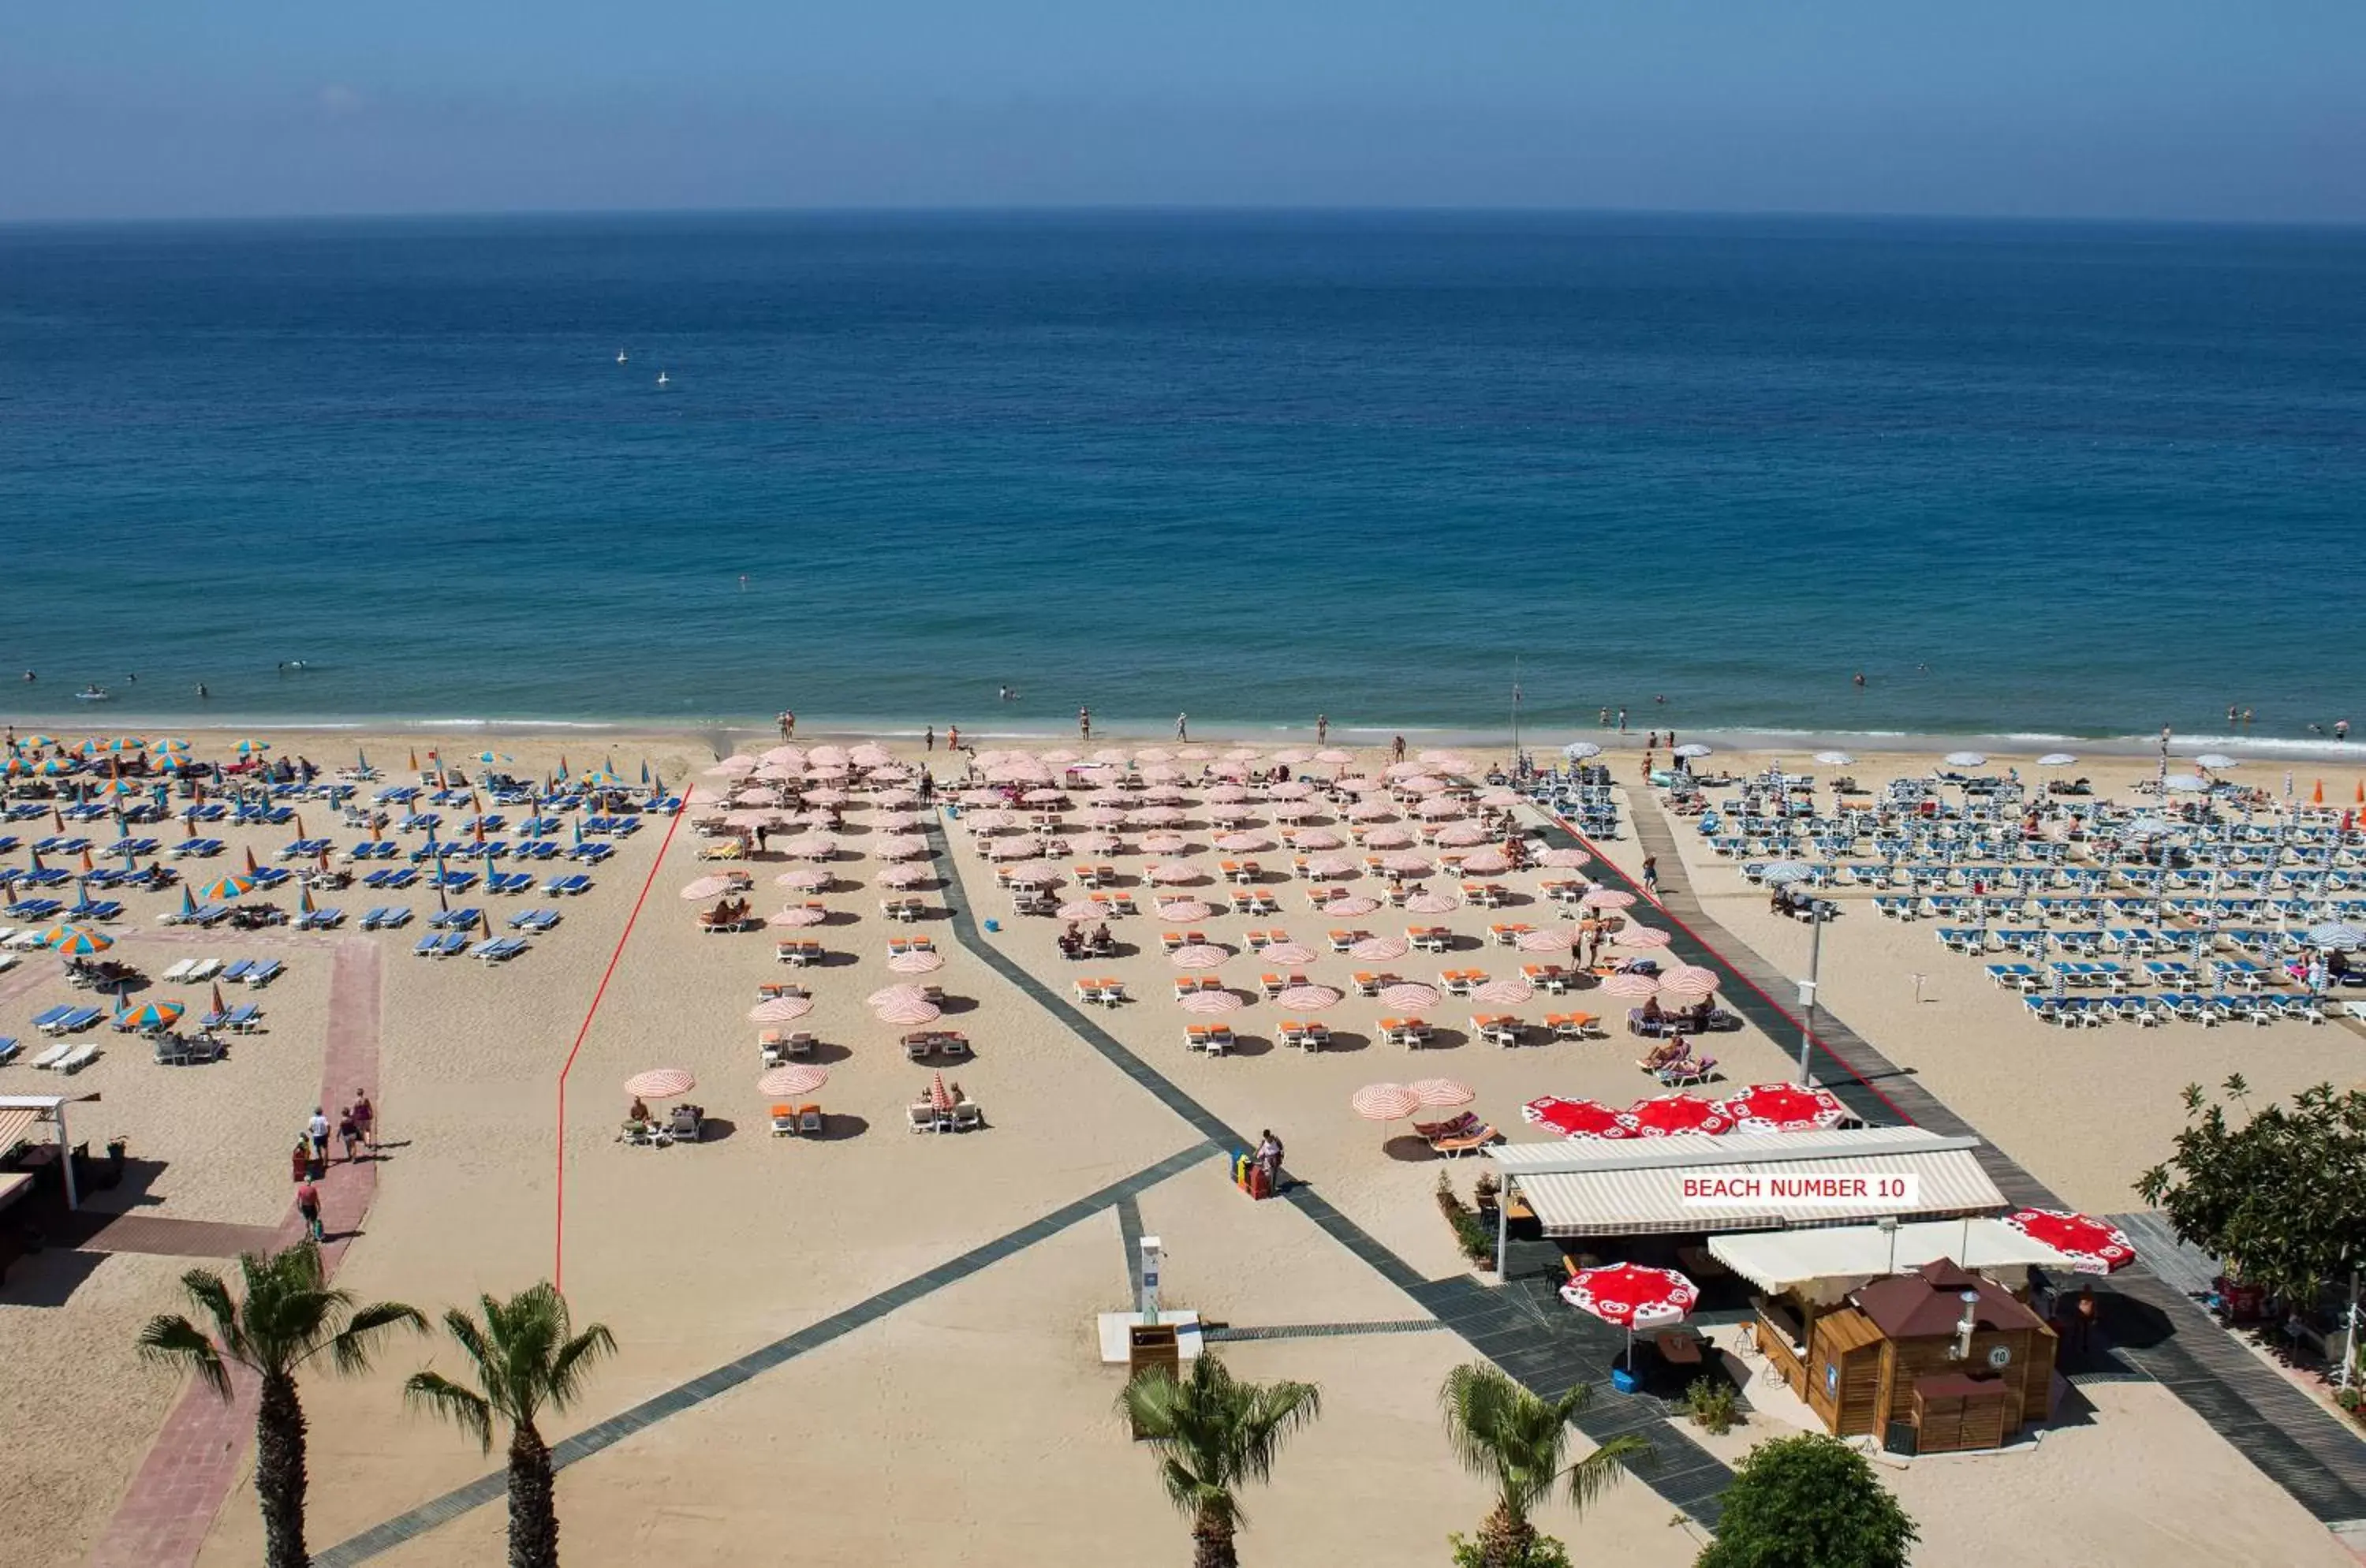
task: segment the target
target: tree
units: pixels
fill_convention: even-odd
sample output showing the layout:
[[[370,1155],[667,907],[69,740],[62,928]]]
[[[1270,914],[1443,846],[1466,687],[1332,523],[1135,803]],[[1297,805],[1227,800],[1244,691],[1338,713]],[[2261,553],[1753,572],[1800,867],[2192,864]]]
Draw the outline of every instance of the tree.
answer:
[[[2173,1156],[2143,1175],[2135,1188],[2146,1202],[2165,1212],[2180,1237],[2222,1258],[2235,1276],[2292,1302],[2313,1304],[2324,1286],[2366,1258],[2366,1206],[2357,1196],[2366,1190],[2366,1091],[2318,1085],[2297,1095],[2290,1106],[2271,1104],[2235,1126],[2225,1103],[2210,1102],[2197,1084],[2183,1091],[2190,1124],[2177,1134]],[[2228,1100],[2247,1108],[2248,1083],[2237,1074],[2224,1084]]]
[[[1266,1385],[1236,1381],[1215,1356],[1202,1353],[1180,1380],[1166,1368],[1151,1369],[1130,1382],[1120,1397],[1119,1407],[1160,1457],[1161,1477],[1171,1502],[1192,1519],[1195,1568],[1237,1568],[1234,1536],[1245,1524],[1237,1492],[1245,1482],[1267,1482],[1283,1438],[1320,1416],[1320,1389],[1311,1384],[1287,1381]]]
[[[1560,1488],[1572,1506],[1583,1511],[1621,1478],[1626,1461],[1651,1454],[1649,1439],[1633,1434],[1617,1437],[1573,1463],[1565,1463],[1572,1438],[1571,1422],[1591,1399],[1591,1385],[1581,1383],[1555,1401],[1538,1396],[1489,1362],[1471,1362],[1450,1371],[1439,1393],[1448,1439],[1465,1467],[1497,1486],[1497,1504],[1482,1527],[1476,1544],[1476,1561],[1485,1568],[1522,1568],[1549,1548],[1529,1520],[1531,1511]]]
[[[297,1373],[325,1351],[335,1372],[347,1375],[366,1370],[375,1340],[393,1325],[424,1326],[417,1310],[396,1302],[355,1308],[350,1293],[324,1286],[319,1247],[308,1240],[274,1255],[248,1253],[239,1258],[242,1293],[235,1301],[221,1276],[205,1269],[189,1269],[180,1282],[207,1326],[178,1314],[160,1314],[150,1321],[136,1343],[142,1358],[193,1371],[227,1403],[233,1397],[231,1368],[241,1367],[258,1380],[256,1489],[265,1531],[265,1562],[269,1568],[305,1568],[310,1560],[305,1544],[306,1421],[297,1392]]]
[[[1696,1568],[1905,1568],[1920,1532],[1897,1501],[1883,1486],[1864,1457],[1841,1441],[1817,1432],[1764,1442],[1751,1450],[1726,1492],[1716,1540],[1696,1558]]]
[[[455,1382],[432,1371],[416,1371],[404,1383],[405,1403],[451,1420],[490,1452],[496,1420],[508,1427],[509,1562],[512,1568],[557,1568],[558,1539],[551,1455],[535,1425],[543,1410],[562,1413],[580,1396],[592,1364],[616,1348],[611,1331],[599,1323],[573,1334],[567,1303],[555,1286],[544,1281],[504,1302],[480,1295],[481,1323],[459,1307],[446,1310],[444,1326],[468,1359],[473,1389]]]

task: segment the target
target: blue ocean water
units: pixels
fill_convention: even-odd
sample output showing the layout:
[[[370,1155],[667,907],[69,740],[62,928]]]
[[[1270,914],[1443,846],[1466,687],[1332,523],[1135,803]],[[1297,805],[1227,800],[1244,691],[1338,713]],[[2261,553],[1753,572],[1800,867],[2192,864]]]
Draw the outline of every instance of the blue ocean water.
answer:
[[[10,717],[60,715],[84,681],[115,686],[114,716],[214,717],[710,720],[745,716],[1063,729],[1082,704],[1102,718],[1467,729],[1507,727],[1515,671],[1534,730],[1591,729],[1605,705],[1663,726],[1948,733],[2221,733],[2229,703],[2253,707],[2262,738],[2366,715],[2358,568],[2366,528],[2366,231],[1590,216],[1147,214],[605,218],[0,230],[0,658],[40,679],[1,688]]]

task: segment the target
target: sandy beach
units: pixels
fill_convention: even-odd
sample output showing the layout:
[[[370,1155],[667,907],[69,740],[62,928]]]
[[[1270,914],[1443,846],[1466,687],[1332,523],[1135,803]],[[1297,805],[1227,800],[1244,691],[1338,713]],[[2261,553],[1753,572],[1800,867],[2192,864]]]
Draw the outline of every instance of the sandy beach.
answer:
[[[220,1226],[281,1227],[289,1212],[288,1147],[313,1108],[371,1093],[387,1145],[337,1285],[434,1312],[562,1272],[577,1317],[610,1325],[621,1351],[547,1438],[580,1433],[771,1347],[772,1364],[614,1439],[560,1474],[569,1562],[742,1561],[788,1542],[813,1562],[1183,1560],[1189,1538],[1113,1412],[1121,1372],[1098,1363],[1092,1318],[1129,1304],[1126,1235],[1135,1224],[1167,1246],[1166,1302],[1246,1334],[1216,1348],[1241,1376],[1319,1382],[1326,1409],[1250,1499],[1245,1559],[1427,1564],[1486,1512],[1485,1488],[1453,1464],[1436,1414],[1438,1381],[1477,1353],[1412,1295],[1290,1203],[1250,1201],[1192,1105],[1243,1138],[1280,1132],[1292,1176],[1425,1282],[1473,1278],[1430,1198],[1444,1168],[1467,1195],[1480,1161],[1441,1165],[1421,1141],[1348,1110],[1362,1085],[1444,1075],[1474,1090],[1473,1110],[1522,1141],[1521,1104],[1546,1093],[1621,1103],[1654,1092],[1617,1003],[1582,991],[1493,1006],[1441,996],[1433,1051],[1391,1045],[1353,976],[1374,968],[1432,986],[1450,968],[1512,982],[1535,955],[1498,942],[1492,926],[1568,920],[1541,887],[1572,870],[1504,872],[1504,903],[1416,917],[1389,904],[1351,829],[1369,826],[1316,799],[1302,827],[1329,834],[1375,909],[1346,919],[1313,908],[1262,790],[1236,825],[1273,848],[1221,851],[1198,758],[1177,759],[1178,820],[1118,831],[1119,850],[1049,854],[1069,901],[1076,862],[1108,863],[1141,912],[1110,919],[1116,954],[1078,964],[1060,952],[1065,920],[1016,914],[990,852],[974,819],[929,814],[918,886],[883,888],[884,814],[857,790],[817,863],[769,850],[739,863],[700,859],[719,839],[697,829],[747,770],[713,776],[726,749],[760,757],[779,738],[721,733],[576,736],[478,731],[291,736],[275,751],[337,769],[365,751],[385,784],[445,761],[531,779],[603,765],[697,792],[681,818],[645,817],[575,898],[465,897],[493,918],[547,904],[564,918],[507,964],[413,956],[433,892],[403,897],[422,917],[399,932],[167,926],[179,891],[127,893],[108,954],[154,975],[180,957],[280,958],[287,972],[252,996],[264,1020],[217,1064],[169,1069],[102,1023],[99,1059],[54,1091],[102,1097],[76,1111],[75,1138],[126,1140],[134,1177],[92,1207]],[[2362,1076],[2358,1025],[2053,1029],[1920,923],[1879,919],[1867,894],[1842,889],[1821,948],[1822,1002],[2069,1204],[2101,1215],[2140,1209],[2131,1185],[2182,1123],[2178,1090],[2242,1072],[2259,1099]],[[2338,1539],[2160,1384],[2131,1381],[2067,1390],[2067,1419],[2024,1449],[1884,1469],[1923,1530],[1921,1568],[2012,1560],[2032,1540],[2086,1561],[2324,1565],[2355,1562]],[[51,1370],[0,1415],[0,1498],[29,1562],[90,1560],[183,1386],[130,1350],[148,1315],[178,1309],[177,1273],[224,1258],[54,1248],[17,1261],[0,1288],[0,1358]],[[310,1377],[311,1547],[322,1552],[489,1472],[460,1435],[400,1408],[400,1379],[455,1358],[434,1340],[396,1340],[364,1377]],[[1639,875],[1650,832],[1673,840],[1658,875],[1783,975],[1806,974],[1808,935],[1643,783],[1634,736],[1607,751],[1623,830],[1594,846],[1611,868]],[[1580,1521],[1557,1505],[1538,1521],[1601,1561],[1683,1565],[1703,1538],[1631,1478]],[[823,1134],[773,1137],[751,1007],[772,984],[803,987]],[[709,1124],[696,1145],[622,1142],[626,1077],[659,1066],[689,1069]],[[1080,976],[1120,979],[1132,1000],[1084,1013],[1167,1087],[1157,1090],[965,941],[955,900],[992,925],[977,940],[1061,999]],[[969,1055],[914,1063],[864,998],[907,982],[935,986]],[[486,1560],[499,1551],[499,1505],[416,1532],[371,1560],[399,1565]],[[1720,1091],[1790,1077],[1797,1041],[1750,1022],[1713,1037]],[[1165,931],[1204,932],[1238,1011],[1202,1019],[1177,1008]],[[1287,1048],[1259,977],[1279,966],[1345,994],[1318,1010],[1333,1049]],[[1606,1012],[1606,1037],[1498,1048],[1474,1037],[1472,1013]],[[0,973],[0,1034],[77,994],[47,952]],[[1701,767],[1850,772],[1871,789],[1939,767],[1931,754],[1861,754],[1842,771],[1767,752],[1719,752]],[[251,1563],[262,1539],[249,1477],[224,1499],[197,1562]],[[707,933],[683,887],[731,869],[750,879],[751,930]],[[907,1111],[940,1072],[984,1111],[978,1132],[914,1134]],[[1398,938],[1414,922],[1448,928],[1448,951],[1369,961],[1333,950],[1334,930]],[[208,827],[226,845],[203,874],[276,861],[290,826]],[[2144,758],[2091,758],[2072,770],[2122,800],[2155,770]],[[363,1032],[377,1070],[368,1083],[322,1082],[329,1042]],[[1258,860],[1275,912],[1238,914],[1218,865]],[[1786,1422],[1765,1413],[1722,1439],[1656,1428],[1729,1462]],[[927,938],[942,965],[924,974],[889,966],[891,939]],[[1217,1056],[1185,1046],[1189,1022],[1230,1022],[1238,1047]],[[1277,966],[1250,947],[1248,932],[1281,931],[1313,955]],[[20,1062],[0,1069],[0,1093],[50,1092],[56,1079]],[[774,956],[785,938],[818,940],[823,962],[795,969]],[[955,764],[901,739],[886,749],[949,781]],[[361,835],[308,803],[309,828],[344,847]],[[794,931],[760,922],[812,898],[826,917]],[[1205,902],[1205,915],[1162,919],[1161,893]],[[811,863],[831,879],[812,892],[776,879]],[[355,886],[335,897],[351,917],[385,899]],[[191,732],[195,753],[216,758],[237,737]],[[891,922],[881,903],[909,893],[921,917]],[[1190,865],[1193,880],[1154,885],[1152,863]],[[1358,747],[1347,769],[1378,772],[1388,754]],[[2327,772],[2327,799],[2349,800],[2355,778]],[[798,732],[800,749],[862,741]],[[205,987],[156,991],[208,1006]],[[1667,926],[1645,899],[1627,919]],[[2273,764],[2235,775],[2273,788]]]

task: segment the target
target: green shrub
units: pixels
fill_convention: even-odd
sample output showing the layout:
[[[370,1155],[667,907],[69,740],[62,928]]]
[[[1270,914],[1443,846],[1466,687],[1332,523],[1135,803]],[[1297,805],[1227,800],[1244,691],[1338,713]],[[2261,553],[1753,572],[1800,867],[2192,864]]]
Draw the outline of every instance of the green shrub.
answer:
[[[1729,1383],[1718,1379],[1704,1376],[1695,1380],[1687,1388],[1685,1397],[1686,1410],[1694,1423],[1709,1433],[1722,1435],[1740,1422],[1737,1390]]]
[[[1515,1561],[1502,1564],[1502,1568],[1572,1568],[1572,1561],[1564,1545],[1555,1538],[1539,1534],[1534,1538],[1524,1553]],[[1458,1532],[1449,1536],[1454,1568],[1494,1568],[1484,1557],[1480,1544]]]
[[[1495,1231],[1488,1220],[1463,1201],[1455,1191],[1448,1175],[1441,1170],[1436,1191],[1436,1202],[1455,1234],[1458,1244],[1467,1259],[1472,1263],[1493,1267],[1495,1250]]]

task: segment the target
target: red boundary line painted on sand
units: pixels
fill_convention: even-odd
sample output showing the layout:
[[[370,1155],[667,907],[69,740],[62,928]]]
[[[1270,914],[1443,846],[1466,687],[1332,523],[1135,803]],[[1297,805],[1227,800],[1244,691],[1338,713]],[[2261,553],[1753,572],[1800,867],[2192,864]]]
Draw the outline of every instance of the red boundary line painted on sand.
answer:
[[[557,1181],[554,1228],[554,1286],[563,1289],[563,1268],[568,1077],[601,1007],[606,991],[688,804],[686,795],[684,805],[671,814],[668,828],[586,1013],[558,1077],[557,1146],[556,1151]]]
[[[1784,1019],[1806,1033],[1815,1048],[1856,1084],[1873,1095],[1908,1125],[1916,1125],[1913,1118],[1832,1049],[1787,1008],[1763,989],[1743,969],[1668,908],[1658,897],[1644,888],[1606,855],[1600,846],[1558,813],[1547,814],[1633,889],[1651,903],[1661,915],[1706,950],[1718,957],[1736,978]]]

